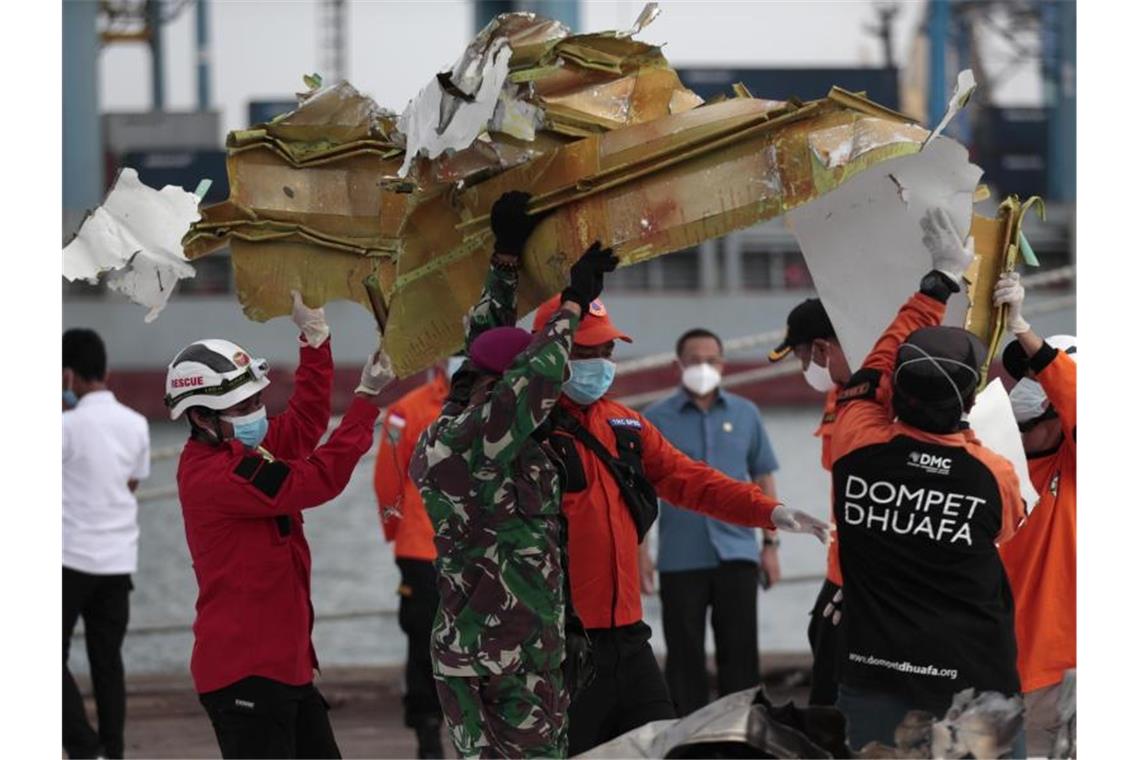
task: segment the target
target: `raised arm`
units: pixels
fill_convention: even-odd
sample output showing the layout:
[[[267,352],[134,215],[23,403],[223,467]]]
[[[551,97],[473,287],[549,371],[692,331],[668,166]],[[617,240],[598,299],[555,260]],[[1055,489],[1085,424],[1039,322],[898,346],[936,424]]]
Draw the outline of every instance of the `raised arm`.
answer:
[[[541,218],[526,213],[530,195],[524,192],[512,191],[502,195],[492,207],[490,222],[495,240],[492,265],[487,274],[480,299],[468,314],[465,349],[469,351],[472,342],[482,333],[495,327],[516,325],[517,319],[517,288],[522,254],[527,240]]]
[[[959,291],[962,274],[973,259],[973,243],[970,237],[964,243],[954,228],[948,214],[941,209],[932,209],[922,218],[923,243],[931,255],[933,270],[922,278],[919,291],[910,297],[872,348],[860,367],[837,397],[837,416],[831,444],[833,461],[858,446],[876,430],[890,424],[894,416],[892,406],[892,379],[899,347],[911,333],[920,328],[940,325],[945,315],[946,304],[952,294]]]
[[[301,332],[298,367],[294,376],[294,389],[285,412],[272,418],[263,446],[276,456],[288,458],[309,456],[327,429],[331,413],[331,393],[333,370],[329,331],[322,308],[312,309],[304,305],[299,291],[292,291],[293,303],[292,319]]]
[[[304,509],[320,506],[341,493],[360,459],[371,447],[373,440],[373,428],[378,409],[368,401],[358,396],[352,402],[341,421],[327,441],[306,458],[269,460],[255,453],[250,453],[234,461],[229,472],[212,474],[200,483],[206,492],[201,502],[211,511],[234,516],[256,518],[291,514]]]
[[[1029,359],[1028,366],[1041,386],[1061,421],[1065,435],[1074,441],[1077,421],[1076,388],[1076,363],[1072,357],[1052,346],[1034,332],[1022,314],[1025,292],[1017,272],[1011,272],[1002,275],[995,287],[994,294],[994,304],[1007,306],[1007,328],[1014,336]]]

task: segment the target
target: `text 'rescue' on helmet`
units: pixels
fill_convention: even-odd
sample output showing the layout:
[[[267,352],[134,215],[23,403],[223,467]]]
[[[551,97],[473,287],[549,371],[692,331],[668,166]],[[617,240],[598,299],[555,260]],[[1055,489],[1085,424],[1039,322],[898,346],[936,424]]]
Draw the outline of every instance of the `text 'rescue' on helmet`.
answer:
[[[194,342],[181,351],[168,366],[165,385],[166,391],[164,402],[171,411],[171,419],[177,419],[189,407],[200,406],[215,410],[222,410],[241,402],[263,390],[270,382],[267,377],[268,363],[265,359],[255,358],[235,343],[221,339],[205,339]]]
[[[945,433],[954,431],[971,406],[980,381],[980,369],[987,353],[986,345],[969,331],[957,327],[935,326],[921,328],[912,332],[898,348],[894,375],[892,379],[894,412],[901,421],[928,432]]]

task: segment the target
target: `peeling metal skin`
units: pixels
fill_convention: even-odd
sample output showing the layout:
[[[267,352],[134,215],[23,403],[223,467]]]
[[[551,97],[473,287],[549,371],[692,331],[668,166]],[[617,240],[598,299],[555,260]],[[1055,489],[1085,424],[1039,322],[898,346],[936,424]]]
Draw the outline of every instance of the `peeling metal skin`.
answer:
[[[917,152],[929,133],[906,117],[837,87],[824,99],[804,103],[755,99],[738,87],[736,96],[706,105],[680,82],[658,47],[631,39],[657,12],[648,6],[631,31],[573,35],[562,25],[531,13],[504,14],[487,26],[450,69],[446,81],[475,100],[445,94],[456,108],[442,109],[439,97],[427,111],[444,133],[483,99],[479,136],[429,158],[404,152],[418,145],[399,129],[406,122],[345,83],[305,94],[296,111],[228,136],[230,199],[207,209],[182,241],[190,260],[231,245],[239,294],[246,316],[259,321],[290,312],[289,289],[300,289],[307,304],[346,298],[374,311],[362,279],[375,275],[388,313],[386,345],[401,377],[424,368],[461,346],[463,314],[474,304],[493,245],[487,221],[492,203],[507,189],[532,193],[532,211],[549,213],[531,237],[524,258],[518,308],[523,314],[564,286],[567,269],[595,239],[614,248],[624,266],[673,252],[780,215],[824,195],[878,163]],[[498,50],[510,52],[506,76],[496,94],[483,93]],[[433,74],[427,87],[443,87]]]

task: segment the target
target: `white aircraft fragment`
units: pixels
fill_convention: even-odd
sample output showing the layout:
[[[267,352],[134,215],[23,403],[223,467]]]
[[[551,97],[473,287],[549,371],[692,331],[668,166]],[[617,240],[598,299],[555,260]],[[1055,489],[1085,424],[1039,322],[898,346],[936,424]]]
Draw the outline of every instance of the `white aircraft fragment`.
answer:
[[[1039,500],[1039,495],[1031,483],[1026,456],[1020,434],[1007,393],[1001,381],[996,378],[989,382],[986,388],[977,395],[975,404],[968,417],[970,426],[984,445],[1009,460],[1013,465],[1019,479],[1022,497],[1025,501],[1027,515],[1031,512]]]
[[[196,271],[183,255],[181,240],[192,224],[199,220],[198,196],[175,186],[167,186],[158,192],[142,183],[133,168],[123,168],[104,202],[86,217],[76,235],[63,250],[63,276],[69,281],[83,279],[94,284],[103,273],[108,287],[149,308],[145,321],[153,321],[164,307],[179,279],[194,277]]]

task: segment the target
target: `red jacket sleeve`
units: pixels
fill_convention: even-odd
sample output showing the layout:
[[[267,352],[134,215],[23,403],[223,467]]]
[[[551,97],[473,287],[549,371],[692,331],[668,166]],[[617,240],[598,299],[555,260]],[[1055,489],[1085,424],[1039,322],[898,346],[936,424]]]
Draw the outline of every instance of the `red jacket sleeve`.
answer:
[[[646,476],[654,485],[660,497],[673,504],[738,525],[776,529],[771,520],[771,513],[780,502],[769,497],[755,484],[733,479],[704,463],[689,458],[670,444],[653,424],[640,415],[636,415],[642,425],[643,464]]]
[[[853,450],[869,444],[893,421],[893,414],[891,402],[892,380],[898,348],[912,332],[919,328],[940,325],[947,309],[944,303],[922,293],[915,293],[901,308],[895,318],[875,344],[860,368],[837,397],[838,410],[831,443],[831,458],[833,462]]]
[[[264,460],[256,456],[240,456],[227,462],[228,471],[224,473],[212,472],[200,473],[196,479],[198,487],[191,498],[204,509],[233,516],[260,518],[294,513],[304,509],[320,506],[340,494],[347,484],[359,460],[372,447],[373,429],[378,409],[364,399],[354,398],[346,413],[327,441],[306,458]]]
[[[1076,388],[1077,378],[1076,362],[1067,354],[1058,350],[1049,363],[1042,369],[1036,372],[1036,378],[1045,392],[1048,399],[1062,422],[1064,432],[1075,444],[1075,433],[1077,422]]]
[[[285,412],[272,418],[263,446],[277,458],[287,458],[307,457],[314,449],[328,428],[331,412],[331,397],[333,370],[330,337],[318,348],[313,348],[303,341],[299,350],[299,363],[294,378],[294,389]]]
[[[385,538],[388,542],[394,541],[399,529],[400,517],[398,510],[401,502],[407,475],[408,452],[406,445],[408,420],[401,406],[397,404],[390,408],[384,418],[381,428],[373,481]]]

